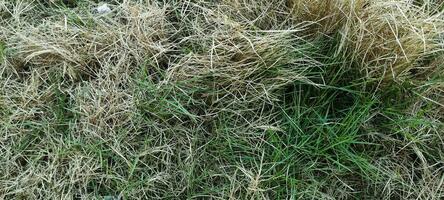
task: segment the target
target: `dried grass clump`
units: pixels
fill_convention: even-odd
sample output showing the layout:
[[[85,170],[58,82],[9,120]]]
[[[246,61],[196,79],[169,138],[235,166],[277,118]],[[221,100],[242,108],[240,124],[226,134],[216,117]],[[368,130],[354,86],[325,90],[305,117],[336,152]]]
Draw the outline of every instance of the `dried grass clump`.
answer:
[[[165,82],[174,85],[178,85],[191,97],[216,110],[229,110],[237,107],[256,107],[266,101],[270,105],[280,101],[280,94],[293,83],[298,82],[315,85],[310,79],[314,76],[320,79],[319,75],[311,74],[314,68],[321,68],[321,63],[315,60],[316,52],[316,47],[297,35],[304,30],[296,28],[292,30],[256,30],[260,24],[255,23],[259,21],[262,16],[258,16],[257,21],[244,21],[242,9],[247,9],[247,1],[224,1],[222,5],[214,5],[214,10],[207,9],[200,6],[191,4],[188,9],[194,11],[178,17],[193,24],[177,34],[184,34],[175,47],[181,50],[179,55],[172,53],[172,57],[176,58],[167,71]],[[256,2],[254,9],[270,9],[269,12],[275,11],[272,4]],[[265,16],[266,10],[263,16],[270,26],[278,27],[282,25],[278,20],[269,18],[276,15]]]
[[[14,63],[14,68],[18,72],[37,66],[45,66],[62,69],[65,75],[77,80],[83,76],[92,76],[99,70],[101,65],[110,64],[125,68],[131,68],[131,65],[141,65],[145,59],[163,54],[168,47],[164,44],[169,34],[166,29],[168,25],[165,17],[165,9],[149,3],[136,4],[128,2],[113,7],[114,12],[102,16],[93,12],[93,6],[85,7],[79,7],[75,9],[55,8],[49,10],[42,8],[42,13],[47,12],[51,15],[38,20],[28,20],[33,16],[41,13],[30,12],[18,9],[16,4],[14,18],[18,18],[18,21],[11,21],[10,25],[2,27],[2,36],[6,38],[5,42],[10,50],[9,60]],[[32,8],[39,5],[28,5]],[[24,19],[20,19],[23,15]]]
[[[279,0],[260,1],[252,0],[224,0],[219,3],[215,5],[218,12],[245,25],[247,25],[256,29],[271,30],[284,29],[288,29],[289,26],[294,26],[295,22],[290,13],[285,1]]]
[[[182,82],[190,88],[198,88],[202,91],[198,98],[207,98],[210,104],[214,104],[224,102],[231,102],[232,98],[242,101],[249,101],[254,100],[260,102],[262,101],[273,102],[279,101],[279,98],[275,95],[277,91],[281,91],[287,86],[297,81],[304,82],[312,84],[308,76],[310,69],[320,65],[308,55],[301,54],[308,51],[311,47],[302,40],[291,38],[291,33],[274,33],[236,32],[230,33],[216,33],[208,39],[214,43],[201,52],[187,54],[174,65],[170,70],[168,76],[168,80]],[[254,105],[253,101],[249,103]]]
[[[425,10],[424,7],[418,6],[406,1],[390,1],[372,1],[367,4],[357,18],[353,19],[353,23],[344,29],[343,33],[350,52],[353,56],[353,59],[359,63],[371,78],[377,78],[382,77],[383,81],[392,80],[398,81],[404,80],[408,77],[421,75],[423,71],[427,71],[432,65],[423,64],[442,51],[444,24],[442,12],[436,13],[430,13]]]
[[[310,24],[311,33],[318,35],[318,33],[330,35],[335,33],[343,26],[348,23],[350,19],[356,16],[362,9],[367,2],[364,0],[314,0],[310,1],[298,0],[288,0],[288,5],[291,10],[291,14],[297,19],[297,21]]]
[[[392,0],[388,1],[367,1],[363,0],[351,1],[335,0],[337,1],[288,1],[293,13],[300,21],[311,22],[315,24],[310,30],[330,35],[339,32],[342,36],[342,48],[347,56],[351,55],[352,59],[358,63],[371,78],[383,77],[384,80],[391,80],[400,81],[412,76],[421,77],[425,73],[433,71],[432,66],[426,63],[442,51],[443,40],[442,39],[444,22],[442,12],[437,11],[442,7],[442,2],[434,1],[419,3],[413,3],[409,1]]]

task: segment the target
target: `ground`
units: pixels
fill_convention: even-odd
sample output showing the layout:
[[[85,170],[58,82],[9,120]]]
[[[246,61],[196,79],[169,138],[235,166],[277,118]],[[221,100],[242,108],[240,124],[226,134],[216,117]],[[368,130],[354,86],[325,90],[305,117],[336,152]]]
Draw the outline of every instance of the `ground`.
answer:
[[[444,199],[444,4],[441,0],[158,0],[0,0],[0,199]]]

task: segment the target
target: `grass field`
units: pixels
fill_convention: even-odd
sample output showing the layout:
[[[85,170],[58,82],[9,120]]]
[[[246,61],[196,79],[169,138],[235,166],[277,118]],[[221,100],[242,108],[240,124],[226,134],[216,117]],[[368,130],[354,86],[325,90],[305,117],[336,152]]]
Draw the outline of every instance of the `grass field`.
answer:
[[[308,199],[444,199],[444,1],[440,0],[111,0],[107,1],[77,0],[0,0],[0,199]],[[100,5],[110,9],[97,10]]]

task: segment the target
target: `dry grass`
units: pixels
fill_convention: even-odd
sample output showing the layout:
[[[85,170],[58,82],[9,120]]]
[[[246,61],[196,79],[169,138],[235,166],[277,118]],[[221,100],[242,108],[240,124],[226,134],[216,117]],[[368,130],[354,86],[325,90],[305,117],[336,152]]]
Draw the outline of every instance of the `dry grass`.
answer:
[[[407,79],[412,76],[420,76],[424,72],[429,73],[434,70],[432,65],[423,64],[424,60],[429,59],[442,51],[442,36],[444,28],[444,24],[442,12],[437,13],[428,11],[426,5],[415,5],[407,1],[399,1],[372,1],[360,12],[359,17],[353,20],[344,32],[350,44],[351,52],[354,58],[363,66],[370,77],[383,77],[384,79],[399,80]]]
[[[364,9],[364,5],[368,2],[364,0],[328,0],[324,1],[320,0],[307,1],[299,0],[288,0],[288,4],[291,10],[291,14],[300,22],[305,22],[311,24],[312,31],[317,31],[314,33],[329,34],[334,34],[342,27],[346,24],[350,24],[353,19]]]
[[[120,0],[106,2],[112,12],[100,14],[94,9],[103,4],[88,0],[68,0],[18,1],[0,0],[0,167],[0,199],[349,199],[440,199],[444,197],[443,153],[444,107],[443,89],[444,3],[438,0],[422,1],[393,0],[269,1],[247,0],[193,1]]]

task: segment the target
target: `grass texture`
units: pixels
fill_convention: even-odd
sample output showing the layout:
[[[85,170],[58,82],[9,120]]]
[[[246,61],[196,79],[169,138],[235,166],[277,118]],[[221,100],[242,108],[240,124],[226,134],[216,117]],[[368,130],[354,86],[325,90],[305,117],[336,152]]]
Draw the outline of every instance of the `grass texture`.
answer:
[[[444,199],[444,0],[156,0],[111,0],[102,2],[89,0],[0,0],[0,199],[416,199]],[[106,2],[111,12],[98,13],[96,8]]]

